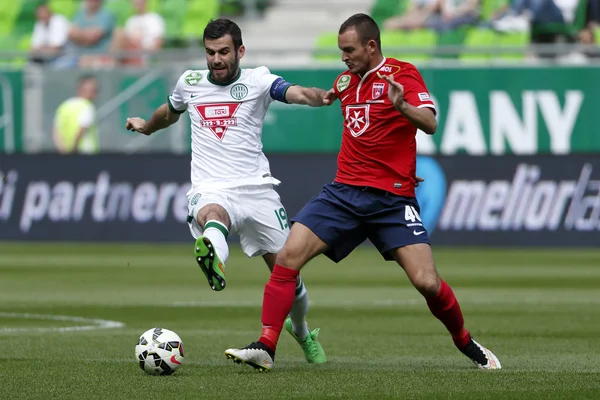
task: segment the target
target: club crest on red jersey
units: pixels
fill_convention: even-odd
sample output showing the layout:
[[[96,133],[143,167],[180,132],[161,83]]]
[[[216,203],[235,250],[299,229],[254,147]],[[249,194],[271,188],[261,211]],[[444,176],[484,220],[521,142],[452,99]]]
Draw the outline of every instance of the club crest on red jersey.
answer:
[[[373,83],[372,90],[372,99],[376,99],[380,97],[384,92],[385,88],[385,83]]]
[[[357,137],[364,133],[368,127],[370,122],[369,119],[369,114],[370,104],[364,105],[350,105],[346,106],[345,123],[353,137]]]
[[[217,103],[213,104],[204,104],[194,105],[200,117],[200,126],[208,128],[212,131],[219,141],[222,141],[228,127],[237,125],[237,120],[235,114],[242,103]]]

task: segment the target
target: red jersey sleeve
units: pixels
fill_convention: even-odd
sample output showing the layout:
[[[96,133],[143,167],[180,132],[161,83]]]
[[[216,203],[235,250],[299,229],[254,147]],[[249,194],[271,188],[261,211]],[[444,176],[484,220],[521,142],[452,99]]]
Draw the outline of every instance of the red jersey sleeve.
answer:
[[[436,110],[432,98],[426,86],[420,73],[414,66],[410,65],[410,67],[402,68],[395,78],[398,81],[404,86],[404,97],[406,102],[413,106],[420,108],[427,107],[432,109],[435,114]]]

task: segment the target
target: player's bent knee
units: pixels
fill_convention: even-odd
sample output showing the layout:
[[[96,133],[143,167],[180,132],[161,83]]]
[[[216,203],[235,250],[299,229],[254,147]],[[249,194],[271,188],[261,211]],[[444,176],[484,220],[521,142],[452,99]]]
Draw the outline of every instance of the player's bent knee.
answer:
[[[305,262],[304,258],[302,254],[302,249],[292,246],[288,246],[286,245],[279,253],[277,256],[276,263],[287,268],[298,270],[301,269]]]
[[[283,249],[279,253],[277,257],[277,264],[293,269],[299,270],[310,260],[327,249],[327,245],[313,232],[308,228],[300,223],[295,223],[292,227],[290,234]]]
[[[218,221],[226,225],[229,230],[230,224],[230,219],[229,215],[225,209],[221,205],[217,204],[207,204],[198,211],[197,216],[197,220],[200,225],[203,226],[205,225],[207,221],[214,220]]]
[[[427,272],[417,273],[416,276],[411,277],[411,280],[414,286],[423,296],[428,297],[436,296],[439,291],[441,282],[437,273],[432,273],[428,271]]]

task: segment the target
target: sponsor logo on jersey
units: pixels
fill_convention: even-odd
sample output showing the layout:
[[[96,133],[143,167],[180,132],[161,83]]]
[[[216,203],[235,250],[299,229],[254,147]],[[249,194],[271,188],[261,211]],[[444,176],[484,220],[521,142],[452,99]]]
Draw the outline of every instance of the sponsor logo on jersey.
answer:
[[[385,83],[374,83],[372,89],[372,99],[376,99],[380,97],[384,92],[385,88]]]
[[[402,67],[395,65],[386,64],[380,68],[378,72],[388,74],[394,74],[400,71]]]
[[[364,105],[350,105],[346,106],[345,121],[346,125],[350,131],[353,137],[357,137],[365,132],[369,125],[369,111],[370,107],[369,103]]]
[[[421,101],[430,101],[432,100],[430,94],[427,92],[420,92],[422,93],[418,93],[418,96]]]
[[[189,86],[194,86],[198,84],[202,80],[203,76],[201,73],[194,71],[190,73],[184,78],[185,83]]]
[[[348,88],[348,87],[350,83],[351,79],[350,75],[342,75],[338,80],[336,86],[339,92],[341,92]]]
[[[209,128],[221,142],[229,126],[237,126],[237,120],[235,114],[242,103],[220,103],[216,104],[200,104],[194,106],[200,117],[200,127]]]
[[[248,94],[248,88],[243,84],[236,84],[230,89],[230,93],[232,97],[236,100],[241,100],[245,98]]]
[[[210,106],[205,108],[205,116],[208,118],[217,118],[221,117],[221,118],[230,116],[230,108],[227,106]]]

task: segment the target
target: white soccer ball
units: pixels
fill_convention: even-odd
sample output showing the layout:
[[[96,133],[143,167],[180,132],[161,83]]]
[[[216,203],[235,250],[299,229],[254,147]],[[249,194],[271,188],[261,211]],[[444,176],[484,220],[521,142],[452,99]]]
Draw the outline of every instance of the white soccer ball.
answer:
[[[181,366],[184,356],[184,350],[182,341],[176,333],[167,329],[161,328],[152,328],[141,335],[135,348],[135,356],[141,369],[145,372],[151,375],[169,375],[175,372]]]

